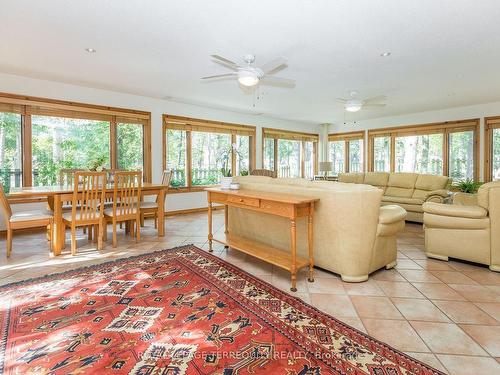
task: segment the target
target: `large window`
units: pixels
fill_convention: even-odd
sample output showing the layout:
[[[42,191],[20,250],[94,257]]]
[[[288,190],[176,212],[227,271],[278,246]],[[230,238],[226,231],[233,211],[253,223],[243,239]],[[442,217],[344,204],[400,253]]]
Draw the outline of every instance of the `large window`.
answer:
[[[92,169],[96,164],[108,168],[110,167],[110,123],[105,121],[87,120],[58,117],[32,115],[32,180],[34,186],[41,186],[54,185],[58,183],[60,169]]]
[[[59,183],[60,169],[92,169],[100,166],[113,169],[143,170],[145,181],[151,181],[150,130],[150,114],[146,112],[38,98],[6,94],[0,94],[0,179],[7,190],[15,186],[30,186],[51,185]]]
[[[198,119],[193,119],[177,116],[163,115],[164,155],[164,168],[172,170],[171,186],[178,189],[177,191],[188,191],[200,189],[204,186],[218,184],[223,175],[247,175],[254,164],[254,151],[255,127],[235,124],[231,124]]]
[[[426,135],[406,136],[396,137],[395,158],[395,172],[408,172],[443,175],[443,134],[428,134]]]
[[[11,187],[18,187],[22,186],[22,135],[21,131],[22,127],[21,119],[21,115],[19,114],[7,112],[0,112],[0,180],[6,192],[9,192]]]
[[[391,140],[390,136],[382,136],[378,137],[374,137],[373,142],[373,155],[374,160],[373,165],[373,170],[377,172],[389,172],[391,168]]]
[[[329,135],[329,161],[333,163],[333,174],[348,172],[364,172],[364,139],[365,131],[355,132],[332,134]]]
[[[373,171],[398,172],[410,172],[450,176],[455,182],[469,178],[478,179],[478,145],[479,119],[399,127],[369,130],[369,170]]]
[[[144,143],[144,130],[142,124],[126,123],[118,123],[116,128],[117,158],[117,168],[123,170],[144,170],[144,159],[143,155]]]
[[[276,129],[263,128],[263,168],[277,171],[278,177],[307,178],[312,179],[317,171],[317,144],[319,136],[315,134],[294,132]]]
[[[487,118],[485,120],[485,181],[493,181],[500,180],[500,116]]]

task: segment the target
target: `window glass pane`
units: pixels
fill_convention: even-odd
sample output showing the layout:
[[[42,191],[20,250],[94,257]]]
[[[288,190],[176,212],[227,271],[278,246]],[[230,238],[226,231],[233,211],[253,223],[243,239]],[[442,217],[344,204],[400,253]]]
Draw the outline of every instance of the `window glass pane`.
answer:
[[[242,136],[236,135],[236,154],[235,152],[236,159],[236,175],[249,175],[250,157],[250,136]]]
[[[117,146],[117,168],[123,170],[143,170],[143,126],[140,124],[132,124],[118,123],[117,126],[116,142]]]
[[[304,158],[304,177],[310,179],[314,178],[314,163],[313,146],[313,142],[306,142],[308,141],[304,142],[304,149],[305,153]]]
[[[265,138],[263,148],[264,146],[264,153],[263,168],[269,170],[274,170],[274,139],[270,138]]]
[[[218,184],[222,175],[222,170],[231,173],[231,156],[232,152],[231,135],[227,134],[210,133],[202,132],[191,132],[192,148],[192,186]]]
[[[363,139],[357,140],[352,140],[348,142],[349,148],[349,172],[363,172]]]
[[[373,148],[374,155],[373,156],[374,166],[374,171],[379,172],[390,172],[390,143],[391,138],[388,136],[384,137],[375,137],[373,141],[374,141]]]
[[[0,112],[0,181],[3,185],[5,192],[8,193],[11,187],[18,187],[22,186],[22,149],[21,126],[21,115],[12,113]]]
[[[177,130],[167,129],[166,135],[167,155],[167,162],[166,160],[167,170],[172,170],[172,175],[170,185],[173,187],[183,187],[187,186],[186,169],[186,139],[187,133],[183,130]]]
[[[454,181],[458,181],[466,179],[474,179],[474,133],[471,129],[471,131],[458,132],[449,134],[449,175]]]
[[[294,177],[292,178],[300,177],[300,163],[301,143],[300,141],[279,139],[278,142],[278,177]]]
[[[101,166],[109,169],[110,161],[110,129],[109,122],[83,119],[77,119],[32,115],[32,122],[33,186],[52,185],[57,183],[60,169],[69,168],[94,169]]]
[[[333,141],[329,143],[329,148],[330,160],[333,164],[333,174],[343,173],[346,170],[344,169],[345,163],[345,141]]]
[[[497,129],[493,129],[492,144],[492,179],[495,180],[500,180],[500,128],[495,128]]]
[[[443,134],[431,134],[429,135],[408,136],[400,137],[396,137],[396,145],[395,166],[396,172],[409,172],[433,174],[443,174]]]

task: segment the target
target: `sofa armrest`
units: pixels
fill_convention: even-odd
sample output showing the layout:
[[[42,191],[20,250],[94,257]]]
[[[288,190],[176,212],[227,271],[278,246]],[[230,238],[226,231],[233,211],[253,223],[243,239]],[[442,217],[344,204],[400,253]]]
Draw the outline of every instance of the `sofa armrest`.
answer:
[[[431,191],[424,197],[424,202],[429,202],[444,203],[446,199],[447,199],[449,195],[449,191],[445,189],[440,189],[438,190]]]
[[[455,205],[443,204],[431,202],[425,202],[422,207],[425,213],[437,215],[446,216],[466,218],[479,219],[487,217],[488,213],[485,209],[479,206],[471,206]]]

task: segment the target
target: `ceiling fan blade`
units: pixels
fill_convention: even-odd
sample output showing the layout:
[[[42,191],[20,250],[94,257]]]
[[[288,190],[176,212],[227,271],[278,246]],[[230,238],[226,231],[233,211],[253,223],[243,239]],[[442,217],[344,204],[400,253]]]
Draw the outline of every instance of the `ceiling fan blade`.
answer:
[[[383,103],[369,103],[367,104],[363,104],[363,107],[384,107],[387,105]]]
[[[211,55],[211,57],[214,61],[215,62],[220,64],[231,69],[236,70],[238,69],[238,65],[234,62],[221,56],[217,55]]]
[[[375,103],[380,103],[380,102],[385,100],[388,98],[384,95],[380,95],[378,96],[377,96],[365,99],[363,102],[366,104]]]
[[[211,79],[223,78],[236,76],[236,73],[228,73],[226,74],[222,74],[209,76],[201,77],[202,80]]]
[[[261,80],[262,84],[267,84],[286,87],[292,88],[295,87],[295,80],[291,79],[284,78],[272,76],[264,76]]]
[[[336,102],[337,101],[341,103],[345,103],[349,100],[348,99],[340,98],[336,98]]]
[[[281,66],[287,64],[287,59],[283,57],[279,57],[267,63],[260,67],[260,69],[265,73],[263,74],[267,74],[275,70]]]

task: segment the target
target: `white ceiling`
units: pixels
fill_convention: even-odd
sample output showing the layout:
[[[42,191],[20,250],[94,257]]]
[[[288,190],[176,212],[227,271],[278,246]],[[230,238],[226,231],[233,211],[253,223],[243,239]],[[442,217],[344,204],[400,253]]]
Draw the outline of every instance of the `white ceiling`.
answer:
[[[10,73],[162,98],[171,97],[175,100],[253,111],[279,117],[316,123],[344,121],[344,111],[335,99],[355,89],[363,97],[385,94],[388,98],[386,108],[362,111],[349,115],[348,120],[362,119],[489,102],[500,101],[500,0],[281,0],[169,0],[92,0],[78,1],[56,0],[0,0],[0,72]],[[254,103],[254,96],[243,92],[235,81],[200,82],[199,77],[228,71],[210,60],[209,54],[219,54],[239,62],[246,53],[256,54],[258,66],[278,56],[287,56],[290,66],[276,75],[296,79],[296,88],[261,87],[262,98]],[[96,54],[85,53],[86,46],[98,49]],[[379,56],[384,51],[392,52],[390,57]]]

